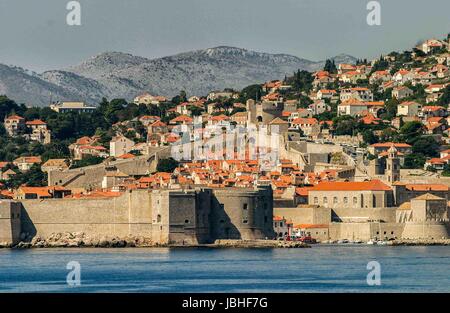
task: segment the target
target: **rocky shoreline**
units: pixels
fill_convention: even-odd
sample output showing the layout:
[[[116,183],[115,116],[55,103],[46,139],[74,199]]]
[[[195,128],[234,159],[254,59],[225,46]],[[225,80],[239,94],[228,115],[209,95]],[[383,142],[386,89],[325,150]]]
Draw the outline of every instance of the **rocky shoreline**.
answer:
[[[135,247],[139,248],[158,247],[187,248],[199,247],[212,248],[307,248],[311,246],[301,242],[269,240],[218,240],[212,244],[198,245],[187,244],[181,245],[167,245],[154,243],[150,238],[140,237],[111,237],[105,236],[92,238],[81,232],[75,232],[73,233],[55,233],[46,238],[37,236],[29,240],[25,240],[13,245],[12,244],[0,243],[0,248],[26,249],[31,248],[124,248]]]
[[[396,246],[450,246],[450,239],[441,239],[439,240],[398,240],[392,241],[391,245]]]
[[[298,241],[290,241],[268,240],[216,240],[213,246],[220,248],[310,248],[311,246],[305,243]]]
[[[76,232],[72,233],[52,233],[49,237],[45,238],[37,236],[29,240],[24,240],[14,245],[0,242],[0,248],[14,248],[18,249],[37,248],[118,248],[140,247],[142,248],[155,247],[190,248],[196,247],[215,248],[310,248],[311,245],[297,241],[261,240],[216,240],[213,244],[195,245],[190,244],[178,245],[167,245],[155,243],[150,238],[131,236],[123,237],[123,238],[115,236],[90,237],[82,232]],[[428,240],[418,240],[400,240],[388,241],[382,245],[393,246],[450,246],[450,239]],[[338,243],[330,243],[318,243],[318,245],[327,244],[342,245]]]
[[[150,239],[143,237],[127,237],[121,238],[116,236],[112,237],[107,236],[97,237],[90,237],[82,232],[75,232],[73,233],[55,233],[46,238],[44,238],[37,236],[30,241],[22,241],[14,245],[0,243],[0,247],[7,248],[27,249],[28,248],[79,248],[83,247],[100,248],[114,248],[137,247],[151,247],[162,246],[152,242]]]

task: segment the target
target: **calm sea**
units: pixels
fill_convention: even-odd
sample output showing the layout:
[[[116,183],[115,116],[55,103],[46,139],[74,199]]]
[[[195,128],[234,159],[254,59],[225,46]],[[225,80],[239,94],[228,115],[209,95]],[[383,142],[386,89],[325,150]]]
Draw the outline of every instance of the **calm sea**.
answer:
[[[0,249],[0,292],[370,292],[374,291],[395,292],[450,292],[450,247],[400,247],[349,245],[339,246],[315,246],[310,249],[208,249],[204,248],[174,249],[163,248],[153,249],[44,249],[14,250]],[[69,287],[65,279],[70,271],[66,267],[70,261],[77,261],[81,267],[81,285],[77,287]],[[368,286],[366,280],[369,271],[366,267],[369,261],[378,261],[381,266],[381,286]]]

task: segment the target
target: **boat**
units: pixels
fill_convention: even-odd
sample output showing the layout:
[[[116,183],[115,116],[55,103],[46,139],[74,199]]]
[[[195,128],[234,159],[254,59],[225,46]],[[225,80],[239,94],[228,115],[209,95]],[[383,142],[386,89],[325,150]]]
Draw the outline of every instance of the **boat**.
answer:
[[[366,244],[370,245],[374,245],[376,243],[372,240],[369,240],[369,242],[368,240]]]

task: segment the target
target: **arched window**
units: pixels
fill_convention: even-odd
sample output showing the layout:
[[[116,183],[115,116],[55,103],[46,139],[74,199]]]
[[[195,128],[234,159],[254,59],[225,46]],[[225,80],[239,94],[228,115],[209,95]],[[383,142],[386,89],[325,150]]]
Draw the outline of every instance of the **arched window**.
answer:
[[[333,197],[333,203],[336,204],[338,203],[338,198],[337,197]]]
[[[353,197],[353,203],[355,206],[358,202],[357,197]]]
[[[348,204],[348,199],[349,198],[345,197],[343,199],[344,204]]]

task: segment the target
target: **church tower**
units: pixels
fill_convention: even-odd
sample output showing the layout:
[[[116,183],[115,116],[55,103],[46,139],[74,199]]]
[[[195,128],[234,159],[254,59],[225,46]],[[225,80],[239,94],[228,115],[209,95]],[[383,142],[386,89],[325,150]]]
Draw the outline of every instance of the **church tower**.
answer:
[[[388,183],[392,184],[395,182],[400,180],[400,162],[397,149],[396,149],[393,144],[388,151],[388,157],[386,161],[386,167],[385,176],[388,182]]]

